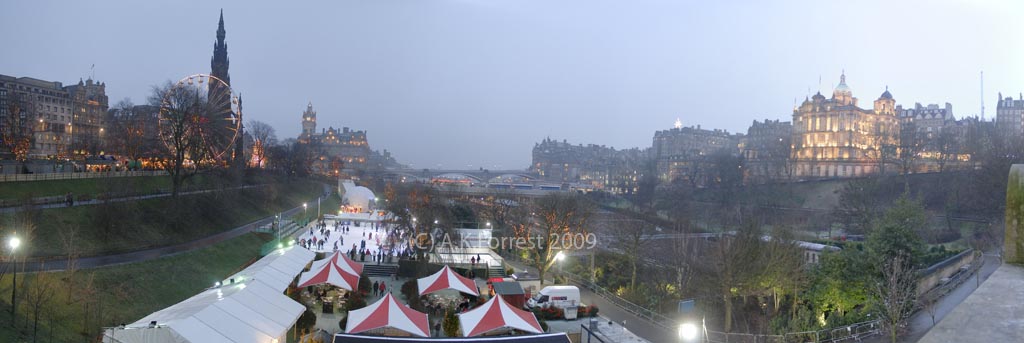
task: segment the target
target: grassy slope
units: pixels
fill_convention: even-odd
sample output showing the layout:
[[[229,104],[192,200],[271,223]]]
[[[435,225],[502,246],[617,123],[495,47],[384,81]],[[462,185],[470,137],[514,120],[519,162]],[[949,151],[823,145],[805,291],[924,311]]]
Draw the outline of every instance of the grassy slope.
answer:
[[[207,195],[191,195],[182,197],[186,207],[175,211],[172,198],[151,199],[129,203],[114,203],[107,210],[118,224],[110,234],[105,234],[96,224],[102,205],[40,210],[35,240],[25,245],[31,247],[32,256],[50,256],[66,254],[64,237],[75,231],[75,250],[82,256],[93,256],[140,250],[150,247],[165,246],[186,242],[209,236],[293,207],[316,197],[323,190],[319,184],[311,182],[299,182],[280,185],[270,190],[227,191],[221,198]],[[256,196],[257,192],[275,192],[274,201],[265,201]],[[183,227],[173,228],[167,223],[173,219],[183,219]],[[13,213],[0,216],[3,223],[13,223]]]
[[[101,179],[84,179],[14,182],[6,182],[0,183],[0,200],[18,200],[26,196],[38,197],[57,196],[71,192],[77,196],[84,195],[94,196],[104,191],[112,184],[120,186],[129,186],[141,193],[154,193],[158,189],[169,189],[171,185],[170,178],[163,176],[154,176],[152,177],[132,177]]]
[[[71,287],[59,280],[52,297],[55,314],[40,321],[41,341],[48,341],[52,327],[54,341],[84,341],[83,331],[90,330],[89,335],[95,335],[100,327],[133,322],[155,311],[186,299],[211,286],[214,281],[221,279],[240,269],[245,264],[258,257],[259,246],[266,241],[265,237],[254,234],[249,234],[204,249],[147,262],[79,271],[69,279]],[[0,325],[0,342],[12,342],[31,339],[31,307],[20,306],[17,332],[8,325]],[[90,277],[97,292],[94,298],[97,303],[90,304],[88,314],[83,304],[67,304],[68,292],[82,292]],[[11,276],[0,279],[0,294],[8,294],[0,302],[4,324],[9,322]],[[19,297],[23,296],[36,275],[19,276],[19,284],[27,279],[29,283],[19,286]],[[68,277],[66,273],[49,273],[58,280]]]

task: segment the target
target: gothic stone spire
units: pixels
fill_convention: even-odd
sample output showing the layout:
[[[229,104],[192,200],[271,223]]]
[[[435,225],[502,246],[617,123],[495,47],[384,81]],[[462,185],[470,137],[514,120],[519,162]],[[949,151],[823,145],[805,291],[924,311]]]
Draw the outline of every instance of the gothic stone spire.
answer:
[[[213,56],[211,59],[211,75],[215,76],[230,85],[230,77],[228,72],[229,64],[227,53],[227,45],[225,41],[226,32],[224,27],[223,10],[221,10],[220,18],[216,35],[218,40],[215,43]]]

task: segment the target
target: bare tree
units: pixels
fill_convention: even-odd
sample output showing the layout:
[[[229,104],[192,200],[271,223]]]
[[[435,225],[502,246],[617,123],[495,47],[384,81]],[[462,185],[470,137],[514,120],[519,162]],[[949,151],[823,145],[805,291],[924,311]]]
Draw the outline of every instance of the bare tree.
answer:
[[[629,261],[631,268],[630,283],[629,290],[635,290],[637,276],[638,266],[644,252],[647,244],[650,240],[650,230],[648,230],[648,224],[640,220],[625,220],[621,221],[616,221],[606,222],[603,228],[604,232],[609,234],[608,236],[613,238],[613,245],[619,249]]]
[[[881,271],[881,277],[875,284],[873,297],[876,313],[881,320],[888,333],[892,343],[896,343],[899,334],[913,311],[915,303],[917,275],[910,260],[903,255],[898,255],[884,262]]]
[[[275,129],[270,125],[261,121],[251,120],[248,124],[248,132],[252,138],[252,147],[251,151],[253,155],[251,163],[254,168],[263,168],[266,157],[265,148],[272,146],[277,145],[277,139]]]
[[[567,248],[566,241],[574,239],[579,234],[585,235],[588,230],[589,221],[592,214],[592,205],[581,197],[574,194],[553,193],[538,199],[532,203],[532,210],[533,220],[516,223],[514,229],[516,236],[529,242],[525,248],[528,255],[527,262],[538,270],[540,281],[544,283],[544,276],[556,260],[557,253]]]
[[[147,124],[156,124],[156,122],[147,117],[128,97],[119,102],[111,112],[110,131],[110,144],[116,152],[133,160],[138,160],[146,149],[145,144],[147,140],[145,136]]]
[[[933,327],[936,323],[935,317],[937,313],[938,302],[942,297],[930,292],[926,293],[921,295],[918,299],[918,305],[926,311],[929,315],[932,321]]]
[[[202,92],[198,86],[190,83],[186,85],[177,85],[167,82],[162,86],[154,87],[149,103],[160,107],[160,134],[166,143],[167,152],[170,160],[166,167],[172,178],[172,197],[177,197],[184,180],[196,174],[204,166],[214,166],[220,156],[215,156],[215,147],[230,147],[229,141],[235,136],[222,124],[230,113],[224,113],[224,106],[229,95],[222,92]]]
[[[757,286],[758,277],[762,269],[761,264],[762,244],[759,232],[753,225],[743,225],[740,230],[735,236],[727,235],[720,236],[712,242],[706,243],[702,252],[693,255],[700,261],[694,261],[690,264],[696,270],[699,287],[709,298],[722,300],[723,305],[724,331],[732,331],[733,315],[733,303],[736,297],[744,296],[752,293]]]
[[[491,222],[493,230],[497,233],[502,234],[507,233],[515,219],[514,216],[520,215],[516,210],[520,207],[519,202],[519,193],[512,189],[489,189],[487,194],[483,199],[480,210],[481,214]]]
[[[56,275],[52,273],[41,272],[43,273],[35,273],[31,278],[31,282],[28,283],[25,298],[25,303],[31,311],[32,317],[32,327],[33,341],[36,341],[38,337],[38,324],[41,316],[47,313],[51,313],[53,305],[53,296],[56,290],[58,281]]]
[[[27,160],[28,154],[32,144],[32,118],[29,117],[31,105],[29,101],[28,97],[15,92],[8,93],[7,106],[2,122],[0,120],[0,145],[12,154],[14,159],[23,163]]]
[[[934,141],[934,146],[937,156],[938,172],[941,173],[945,171],[948,163],[953,162],[955,163],[960,154],[960,145],[955,133],[950,130],[943,130]]]

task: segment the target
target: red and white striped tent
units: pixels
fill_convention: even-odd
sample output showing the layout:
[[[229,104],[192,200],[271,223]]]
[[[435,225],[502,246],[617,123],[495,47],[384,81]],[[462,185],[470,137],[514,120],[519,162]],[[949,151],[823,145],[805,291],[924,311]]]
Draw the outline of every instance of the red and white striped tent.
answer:
[[[475,296],[479,295],[474,281],[458,274],[446,265],[436,273],[429,276],[418,279],[417,282],[420,296],[445,289],[452,289],[464,293],[471,294]]]
[[[338,252],[334,252],[333,254],[324,259],[312,261],[310,270],[319,269],[326,263],[332,262],[337,264],[344,270],[356,275],[361,275],[363,269],[363,265],[348,258],[348,255]]]
[[[391,293],[387,293],[384,297],[369,306],[349,312],[346,327],[346,333],[352,334],[385,327],[389,327],[422,337],[430,337],[428,318],[427,314],[419,312],[397,302]]]
[[[504,301],[501,296],[495,296],[486,303],[477,308],[467,312],[459,314],[459,321],[461,330],[464,337],[470,337],[479,335],[494,330],[502,328],[511,328],[534,333],[543,333],[541,326],[533,313],[514,308]]]
[[[298,284],[298,288],[327,283],[348,290],[355,290],[358,286],[359,275],[362,270],[362,266],[350,260],[346,256],[337,253],[326,259],[313,262],[310,271],[301,274]]]

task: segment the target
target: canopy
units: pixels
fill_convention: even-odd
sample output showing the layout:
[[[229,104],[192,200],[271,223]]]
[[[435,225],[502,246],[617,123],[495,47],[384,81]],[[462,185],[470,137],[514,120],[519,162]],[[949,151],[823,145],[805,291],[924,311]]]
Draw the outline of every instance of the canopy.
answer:
[[[125,343],[130,342],[249,342],[270,343],[280,341],[306,308],[284,295],[280,285],[286,279],[289,283],[313,257],[307,250],[294,246],[273,252],[230,278],[220,286],[208,289],[186,300],[151,314],[122,328],[107,329],[104,333],[103,342]],[[278,273],[291,274],[290,278],[285,275],[279,279]]]
[[[343,255],[335,254],[330,258],[325,260],[328,262],[314,262],[310,271],[304,273],[300,276],[298,287],[304,287],[314,285],[327,283],[348,290],[356,290],[358,286],[359,274],[352,272],[356,270],[361,271],[362,265],[357,269],[350,264],[348,258]]]
[[[344,270],[352,274],[362,275],[363,265],[350,259],[347,255],[339,252],[334,252],[333,254],[324,259],[313,261],[310,270],[320,270],[326,263],[333,262],[335,263]]]
[[[345,332],[352,334],[384,327],[391,327],[417,336],[426,337],[430,336],[428,319],[427,314],[419,312],[397,302],[391,293],[387,293],[384,297],[369,306],[349,312]]]
[[[526,311],[514,308],[504,301],[501,296],[496,296],[484,304],[477,308],[467,312],[459,314],[459,320],[460,326],[463,336],[467,337],[476,336],[500,328],[511,328],[534,333],[542,333],[543,331],[539,323],[534,314]]]
[[[233,278],[236,282],[241,282],[245,280],[258,279],[280,292],[284,292],[290,284],[294,281],[296,277],[315,256],[314,252],[295,246],[290,246],[285,248],[274,250],[266,256],[260,259],[241,271],[224,279],[221,284],[230,284]]]
[[[441,270],[436,273],[426,277],[418,279],[417,283],[420,295],[423,295],[445,289],[451,289],[476,296],[478,296],[475,283],[471,280],[456,273],[446,265]]]

